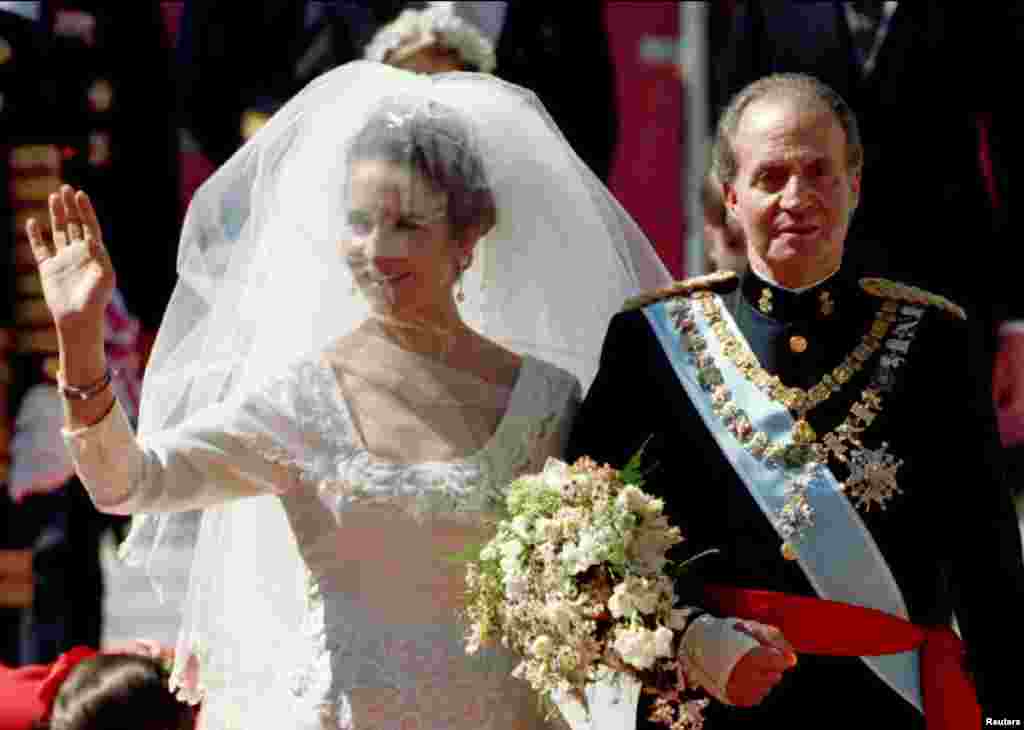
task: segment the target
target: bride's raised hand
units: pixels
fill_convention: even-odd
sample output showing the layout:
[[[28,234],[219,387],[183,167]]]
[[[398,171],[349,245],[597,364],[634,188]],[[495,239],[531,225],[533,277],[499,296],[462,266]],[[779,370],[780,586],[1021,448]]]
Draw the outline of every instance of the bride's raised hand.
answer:
[[[74,347],[94,345],[97,337],[102,344],[105,309],[111,298],[115,283],[115,274],[107,251],[103,243],[101,229],[89,197],[82,191],[75,191],[70,185],[63,185],[60,191],[49,196],[49,208],[52,236],[48,241],[37,219],[28,219],[26,230],[39,272],[44,296],[63,344]]]

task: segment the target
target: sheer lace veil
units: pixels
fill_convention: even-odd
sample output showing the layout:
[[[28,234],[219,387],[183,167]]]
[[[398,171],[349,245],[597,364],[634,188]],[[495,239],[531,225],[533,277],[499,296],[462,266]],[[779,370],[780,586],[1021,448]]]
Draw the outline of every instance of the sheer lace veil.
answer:
[[[455,116],[464,127],[496,207],[496,223],[483,239],[463,280],[465,300],[459,307],[468,325],[513,350],[554,363],[578,376],[585,389],[593,379],[607,322],[630,295],[668,283],[669,276],[640,229],[572,150],[533,93],[487,75],[464,73],[423,76],[362,60],[337,68],[313,81],[286,105],[198,190],[187,212],[178,252],[178,283],[162,324],[144,381],[139,426],[140,436],[172,427],[209,405],[239,397],[303,355],[325,349],[331,341],[355,328],[369,313],[337,244],[348,234],[347,200],[349,153],[362,128],[389,108],[403,109],[388,122],[399,126],[408,115]],[[172,516],[137,516],[123,552],[130,561],[144,562],[157,580],[171,565],[162,565],[157,548],[187,519]],[[228,570],[227,556],[212,557],[225,533],[203,527],[192,577],[193,591],[204,573]],[[237,566],[265,565],[273,560],[273,547],[263,555],[248,555]],[[223,508],[205,511],[205,522],[230,519]],[[281,586],[295,592],[294,577],[285,581],[287,566],[280,566]],[[260,569],[262,585],[274,581],[271,568]],[[268,517],[282,533],[288,530],[282,518]],[[263,508],[247,505],[248,521]],[[274,505],[274,498],[257,498],[253,501]]]

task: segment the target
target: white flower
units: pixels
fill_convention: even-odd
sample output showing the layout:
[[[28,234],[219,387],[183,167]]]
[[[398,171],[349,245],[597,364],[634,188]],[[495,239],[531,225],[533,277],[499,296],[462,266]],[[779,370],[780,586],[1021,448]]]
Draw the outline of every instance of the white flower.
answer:
[[[613,594],[608,601],[608,608],[614,618],[621,618],[630,614],[633,608],[633,604],[628,595],[618,589],[622,586],[617,586]]]
[[[568,483],[571,477],[569,465],[561,461],[554,458],[548,458],[544,466],[541,476],[545,485],[550,488],[560,491],[564,485]]]
[[[633,596],[634,604],[642,614],[653,614],[656,610],[660,595],[657,591],[641,592]]]
[[[498,549],[503,559],[517,558],[524,552],[525,548],[523,544],[519,540],[513,539],[508,539],[499,544]]]
[[[557,629],[560,634],[566,635],[570,632],[572,622],[577,618],[577,614],[573,609],[570,604],[564,601],[556,601],[558,602],[548,603],[545,608],[545,616]]]
[[[590,516],[585,514],[581,509],[573,507],[563,507],[556,513],[555,518],[562,533],[567,535],[576,531],[582,526],[586,524],[590,521]]]
[[[664,507],[664,501],[659,498],[649,499],[647,504],[647,508],[646,512],[647,516],[654,517],[661,515]]]
[[[510,529],[519,539],[528,544],[534,541],[532,536],[530,520],[526,515],[521,515],[514,518],[509,525]]]
[[[673,632],[669,629],[663,626],[659,626],[654,632],[655,651],[659,657],[671,657],[673,653],[672,648]]]
[[[638,628],[619,628],[616,632],[616,636],[613,647],[628,664],[640,669],[651,669],[658,655],[654,632],[638,626]]]
[[[661,593],[657,586],[650,586],[646,580],[629,577],[624,581],[616,586],[608,604],[609,610],[615,618],[629,617],[634,610],[644,614],[651,614],[655,612]]]
[[[682,540],[679,530],[668,526],[665,516],[659,516],[637,533],[629,545],[628,557],[633,561],[639,571],[646,573],[656,573],[661,572],[667,561],[666,554],[668,549]]]
[[[571,574],[579,574],[591,567],[599,564],[606,559],[608,542],[608,535],[590,530],[586,530],[580,535],[579,542],[568,542],[562,549],[562,560]]]
[[[617,502],[621,507],[634,513],[641,514],[645,513],[649,499],[639,488],[633,485],[627,485],[618,493]]]
[[[482,627],[478,624],[473,624],[468,637],[465,650],[467,654],[472,655],[478,652],[482,643]]]
[[[577,543],[568,543],[562,548],[561,555],[561,559],[564,565],[570,574],[575,575],[583,572],[593,565],[596,564]]]
[[[578,489],[590,491],[596,481],[590,476],[592,475],[585,473],[578,473],[573,477],[573,481]]]
[[[503,572],[507,579],[512,576],[518,576],[522,569],[521,560],[521,556],[525,549],[522,543],[515,539],[504,542],[499,546],[499,550],[502,556],[500,563]]]
[[[505,592],[507,598],[514,601],[520,601],[528,596],[529,583],[526,576],[518,574],[507,574],[504,581]]]
[[[558,522],[554,520],[546,518],[539,518],[534,527],[535,536],[540,538],[541,540],[549,542],[558,540],[561,536],[561,529]]]
[[[538,553],[543,561],[546,563],[550,563],[554,562],[557,556],[557,548],[552,542],[544,542],[537,549]]]
[[[532,643],[530,651],[534,656],[542,659],[551,655],[554,649],[554,643],[550,637],[546,635],[539,635]]]

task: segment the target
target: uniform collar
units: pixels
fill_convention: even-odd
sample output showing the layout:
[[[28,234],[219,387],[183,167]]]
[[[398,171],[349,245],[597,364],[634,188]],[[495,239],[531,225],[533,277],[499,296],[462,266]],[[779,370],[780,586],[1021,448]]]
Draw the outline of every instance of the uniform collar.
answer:
[[[796,290],[785,288],[762,277],[748,268],[743,277],[741,288],[743,300],[756,312],[767,318],[780,322],[789,322],[801,320],[827,320],[834,317],[840,304],[840,299],[849,295],[849,289],[856,286],[850,282],[844,271],[840,269],[813,285]]]

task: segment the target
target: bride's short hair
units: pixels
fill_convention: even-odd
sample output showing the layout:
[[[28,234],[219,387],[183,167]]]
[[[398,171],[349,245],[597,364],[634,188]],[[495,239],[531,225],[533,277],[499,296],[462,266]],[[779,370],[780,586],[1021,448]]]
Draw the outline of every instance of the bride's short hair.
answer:
[[[498,222],[494,195],[488,183],[486,171],[469,125],[456,110],[435,102],[387,100],[375,111],[355,137],[348,158],[349,164],[364,160],[378,160],[410,167],[437,191],[448,196],[448,219],[457,236],[469,228],[478,228],[482,236]]]

